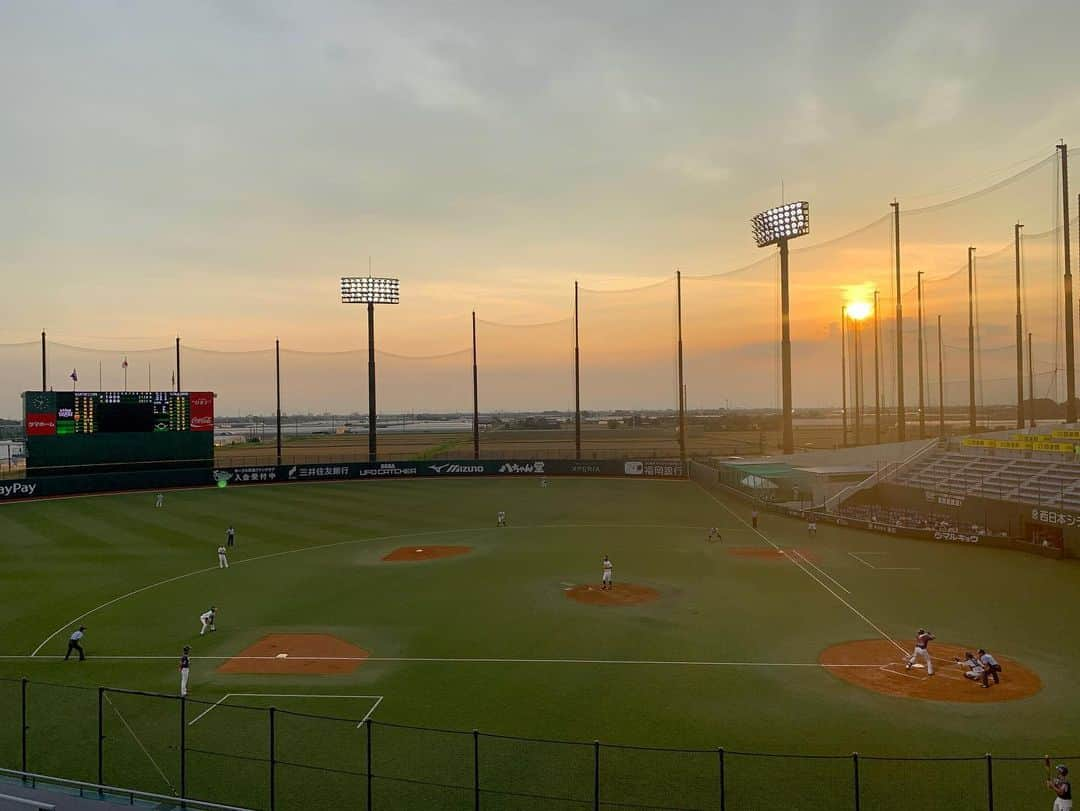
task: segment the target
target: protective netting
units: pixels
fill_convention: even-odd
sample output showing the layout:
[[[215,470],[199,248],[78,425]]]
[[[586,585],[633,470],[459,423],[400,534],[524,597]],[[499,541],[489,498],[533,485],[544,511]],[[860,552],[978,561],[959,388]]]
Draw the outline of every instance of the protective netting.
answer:
[[[976,246],[976,397],[981,417],[994,405],[1012,405],[1016,398],[1013,223],[1022,222],[1023,333],[1032,332],[1036,398],[1064,399],[1063,228],[1059,156],[1052,155],[976,192],[932,205],[900,204],[905,405],[911,422],[917,420],[919,374],[917,272],[924,273],[924,400],[927,422],[933,422],[940,389],[937,372],[937,317],[941,315],[946,405],[957,409],[968,404],[966,248]],[[792,242],[790,260],[793,398],[796,409],[840,405],[840,308],[878,295],[879,396],[892,424],[898,399],[894,217],[885,204],[852,232],[814,244],[814,236]],[[774,248],[752,264],[732,270],[685,269],[682,279],[682,322],[687,403],[690,408],[745,407],[774,408],[779,405],[779,262]],[[584,411],[678,408],[676,283],[673,272],[660,281],[626,290],[580,289],[581,404]],[[567,295],[568,318],[517,327],[483,319],[477,322],[480,410],[485,413],[567,411],[574,405],[572,294]],[[377,356],[379,413],[408,414],[468,412],[473,404],[470,317],[465,313],[390,333]],[[78,389],[121,389],[128,389],[171,388],[177,369],[172,339],[157,337],[96,339],[49,335],[45,386],[59,390],[72,388],[71,371],[78,371]],[[282,406],[286,414],[367,412],[367,350],[361,337],[355,350],[304,352],[283,337],[281,357]],[[229,416],[272,413],[275,405],[273,345],[251,346],[242,353],[195,341],[181,346],[181,379],[183,389],[217,392],[217,413]],[[0,347],[0,416],[19,416],[18,392],[41,386],[40,344],[33,335]],[[874,333],[869,320],[863,326],[860,358],[850,357],[852,372],[861,360],[864,425],[871,424],[874,401]]]

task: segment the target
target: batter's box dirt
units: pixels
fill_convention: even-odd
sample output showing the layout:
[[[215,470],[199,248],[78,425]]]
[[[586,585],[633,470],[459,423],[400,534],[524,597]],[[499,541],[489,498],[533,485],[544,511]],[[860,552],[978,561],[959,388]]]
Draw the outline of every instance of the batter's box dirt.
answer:
[[[351,643],[328,634],[269,634],[217,668],[217,672],[228,674],[289,675],[334,675],[351,673],[370,656],[369,652]]]
[[[422,547],[401,547],[385,555],[382,560],[388,562],[417,561],[423,561],[463,555],[469,553],[472,548],[467,546],[424,546]]]
[[[1000,685],[991,680],[989,689],[981,687],[981,682],[963,678],[964,670],[952,659],[977,648],[935,643],[929,647],[934,663],[934,675],[930,677],[924,667],[905,668],[905,655],[886,639],[850,641],[829,647],[820,654],[819,660],[837,678],[870,690],[888,695],[928,700],[974,703],[1001,702],[1029,697],[1043,689],[1038,674],[1014,660],[994,653],[1002,668]]]
[[[656,590],[646,586],[627,583],[613,585],[612,589],[603,589],[598,585],[578,585],[564,590],[565,595],[572,600],[591,605],[608,606],[621,606],[641,604],[654,601],[660,597],[660,593]]]

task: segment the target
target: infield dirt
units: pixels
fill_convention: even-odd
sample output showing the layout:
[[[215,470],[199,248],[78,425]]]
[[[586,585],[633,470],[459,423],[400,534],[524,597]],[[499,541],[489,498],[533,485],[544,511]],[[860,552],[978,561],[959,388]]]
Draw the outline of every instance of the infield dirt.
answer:
[[[369,652],[351,643],[328,634],[271,634],[264,637],[218,667],[216,672],[230,674],[287,675],[303,674],[308,675],[334,675],[352,673],[369,656]]]
[[[1014,700],[1028,697],[1042,690],[1042,682],[1037,673],[1010,658],[994,654],[1002,668],[1000,684],[995,684],[991,678],[989,688],[983,688],[980,682],[964,678],[964,670],[952,659],[977,648],[946,644],[932,643],[929,649],[934,662],[934,676],[929,676],[923,666],[905,669],[907,653],[903,653],[887,639],[874,639],[840,643],[823,650],[818,659],[836,678],[885,695],[928,700],[973,703],[986,703]]]
[[[616,584],[610,589],[603,589],[598,585],[578,585],[564,590],[565,595],[570,599],[590,605],[609,606],[622,606],[640,604],[654,601],[659,598],[660,594],[657,590],[641,585],[627,583]]]
[[[465,554],[471,551],[471,547],[465,546],[439,546],[410,547],[399,547],[386,555],[381,559],[386,562],[424,561],[457,556]]]

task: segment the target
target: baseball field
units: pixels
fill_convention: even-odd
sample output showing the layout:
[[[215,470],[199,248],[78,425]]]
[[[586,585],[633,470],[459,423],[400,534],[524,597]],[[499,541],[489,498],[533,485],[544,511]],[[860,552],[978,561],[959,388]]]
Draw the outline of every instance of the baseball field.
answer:
[[[991,780],[997,808],[1049,807],[1043,752],[1064,760],[1079,751],[1075,625],[1080,613],[1080,567],[1073,563],[958,543],[912,541],[821,524],[813,538],[801,522],[764,513],[755,531],[748,506],[692,483],[594,479],[500,478],[249,486],[168,492],[160,509],[149,492],[4,505],[0,510],[0,766],[27,770],[255,808],[472,808],[622,808],[856,808],[889,809],[986,807]],[[987,688],[965,679],[951,655],[981,646],[1003,662],[1002,684]],[[935,675],[902,664],[920,626],[934,632]],[[183,645],[191,645],[190,697],[180,703],[178,663]],[[69,635],[82,624],[87,659],[64,661]],[[221,570],[216,552],[230,523],[238,534]],[[603,555],[614,562],[614,590],[599,590]],[[216,630],[200,636],[199,615],[217,608]],[[506,511],[509,526],[496,528],[496,512]],[[707,542],[709,527],[718,527],[722,541]]]

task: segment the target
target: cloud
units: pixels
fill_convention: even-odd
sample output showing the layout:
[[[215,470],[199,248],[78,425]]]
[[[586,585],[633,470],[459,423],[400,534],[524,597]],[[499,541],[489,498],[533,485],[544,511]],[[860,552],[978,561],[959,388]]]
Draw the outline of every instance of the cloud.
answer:
[[[659,163],[661,168],[682,178],[696,183],[707,184],[715,184],[726,183],[731,177],[731,171],[728,166],[721,164],[706,156],[682,152],[672,152],[664,156]]]

